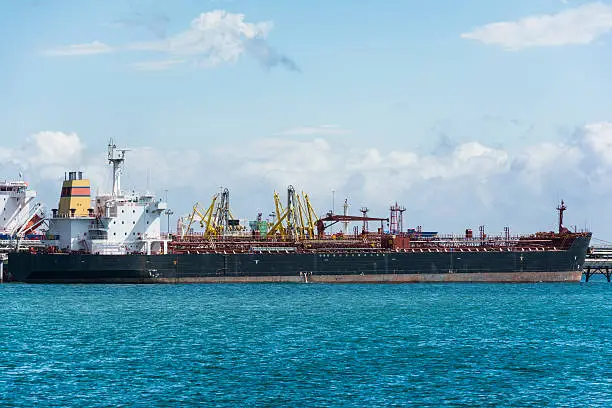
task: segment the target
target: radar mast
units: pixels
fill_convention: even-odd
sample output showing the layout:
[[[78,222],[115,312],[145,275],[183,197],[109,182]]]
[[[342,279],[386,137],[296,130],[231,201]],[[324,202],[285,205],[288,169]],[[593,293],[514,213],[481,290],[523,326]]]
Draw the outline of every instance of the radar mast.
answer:
[[[111,138],[110,138],[108,146],[108,157],[109,163],[113,165],[113,179],[112,196],[117,197],[121,195],[121,179],[122,167],[125,160],[125,153],[130,149],[118,149]]]

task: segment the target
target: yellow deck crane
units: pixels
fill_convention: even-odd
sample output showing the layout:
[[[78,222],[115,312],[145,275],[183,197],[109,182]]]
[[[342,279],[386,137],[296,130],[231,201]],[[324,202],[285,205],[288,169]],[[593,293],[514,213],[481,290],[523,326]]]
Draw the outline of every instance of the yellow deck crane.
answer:
[[[226,187],[222,192],[214,194],[207,209],[203,210],[197,202],[193,207],[192,212],[188,219],[187,228],[183,231],[182,238],[190,230],[194,223],[198,220],[201,228],[203,228],[203,234],[204,238],[208,238],[212,236],[219,236],[228,231],[236,231],[241,230],[238,220],[234,218],[229,206],[229,191]]]
[[[192,212],[188,219],[187,227],[185,228],[181,237],[182,238],[190,231],[197,217],[199,221],[200,227],[204,229],[204,236],[208,236],[215,233],[215,229],[212,222],[213,218],[213,211],[215,207],[215,204],[219,196],[218,192],[212,198],[211,203],[208,208],[204,212],[200,206],[199,202],[196,202],[193,207]]]
[[[306,218],[307,222],[305,226],[305,232],[308,238],[312,239],[316,238],[316,234],[315,227],[318,220],[319,219],[317,215],[310,202],[308,194],[301,192],[304,199]]]
[[[279,195],[275,190],[274,194],[275,212],[275,220],[274,222],[268,231],[268,236],[278,233],[282,239],[286,239],[287,235],[287,231],[283,223],[287,215],[287,213],[283,207]]]

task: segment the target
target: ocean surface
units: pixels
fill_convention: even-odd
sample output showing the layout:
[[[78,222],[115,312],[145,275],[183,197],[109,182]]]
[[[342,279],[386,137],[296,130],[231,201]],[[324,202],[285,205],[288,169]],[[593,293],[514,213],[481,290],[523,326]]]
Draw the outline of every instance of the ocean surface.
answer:
[[[577,284],[515,284],[299,285],[294,284],[222,285],[0,285],[2,316],[0,327],[0,405],[21,407],[70,406],[292,406],[436,406],[612,407],[612,285],[602,281]]]

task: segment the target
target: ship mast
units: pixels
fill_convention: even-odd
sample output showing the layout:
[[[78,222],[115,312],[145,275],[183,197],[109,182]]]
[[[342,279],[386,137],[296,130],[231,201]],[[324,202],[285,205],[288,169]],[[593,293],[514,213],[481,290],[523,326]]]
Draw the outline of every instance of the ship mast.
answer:
[[[125,160],[125,152],[129,151],[129,149],[117,149],[116,145],[114,144],[111,138],[108,145],[108,157],[109,163],[113,165],[113,181],[112,196],[117,197],[121,195],[121,180],[122,166]]]
[[[564,228],[563,225],[563,215],[564,211],[568,208],[565,205],[563,200],[562,200],[560,205],[557,208],[558,213],[559,211],[559,224],[558,226],[560,235],[562,233]]]

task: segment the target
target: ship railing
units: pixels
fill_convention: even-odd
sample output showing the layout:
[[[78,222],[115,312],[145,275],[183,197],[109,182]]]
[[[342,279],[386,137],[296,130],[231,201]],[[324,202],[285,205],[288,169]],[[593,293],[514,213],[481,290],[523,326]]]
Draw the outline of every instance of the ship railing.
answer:
[[[440,234],[430,237],[421,236],[417,233],[413,234],[409,234],[403,233],[394,235],[401,237],[409,237],[413,240],[428,241],[453,241],[457,240],[482,241],[509,241],[540,240],[544,241],[565,236],[552,232],[542,232],[544,233],[526,234],[518,234],[506,236],[504,235],[491,235],[487,234],[483,237],[477,234],[471,236],[467,236],[463,234]],[[568,234],[568,237],[588,233],[580,231],[576,233]]]
[[[254,246],[302,246],[306,249],[314,249],[337,248],[354,246],[359,248],[380,246],[381,242],[368,236],[357,238],[350,237],[339,239],[320,238],[312,239],[282,240],[275,237],[243,236],[216,236],[206,237],[202,234],[192,234],[182,237],[174,236],[171,244],[178,246],[201,246],[205,248],[217,245],[225,246],[230,245],[242,245],[250,244]],[[545,238],[538,238],[534,236],[486,237],[468,237],[453,235],[448,235],[429,238],[409,239],[409,248],[486,248],[494,249],[531,248],[548,249],[557,244],[553,239]],[[560,247],[568,246],[573,241],[569,239],[566,244],[558,243]]]
[[[560,251],[564,249],[552,246],[550,247],[422,247],[400,248],[395,249],[394,252],[429,253],[436,253],[445,252],[451,253],[455,252],[459,253],[482,252],[533,252],[556,251]]]
[[[52,217],[52,218],[59,219],[72,219],[95,218],[95,217],[88,215],[82,215],[60,214],[58,212],[58,214]]]
[[[103,255],[111,255],[124,254],[128,252],[125,246],[120,244],[102,244],[104,245],[97,244],[92,248],[92,252]]]
[[[412,239],[409,241],[413,244],[433,244],[448,245],[459,244],[466,245],[470,244],[477,245],[488,245],[490,246],[499,245],[534,244],[547,244],[551,242],[551,238],[541,238],[521,236],[505,237],[496,236],[492,237],[487,236],[482,238],[478,237],[448,236],[441,236],[428,239]]]
[[[298,248],[294,247],[251,247],[251,251],[256,252],[296,252]]]
[[[19,241],[24,243],[31,242],[37,242],[41,241],[57,239],[58,238],[51,238],[57,236],[52,236],[41,234],[27,234],[29,235],[21,236],[16,235],[12,236],[0,236],[0,243],[9,242],[14,242]]]

